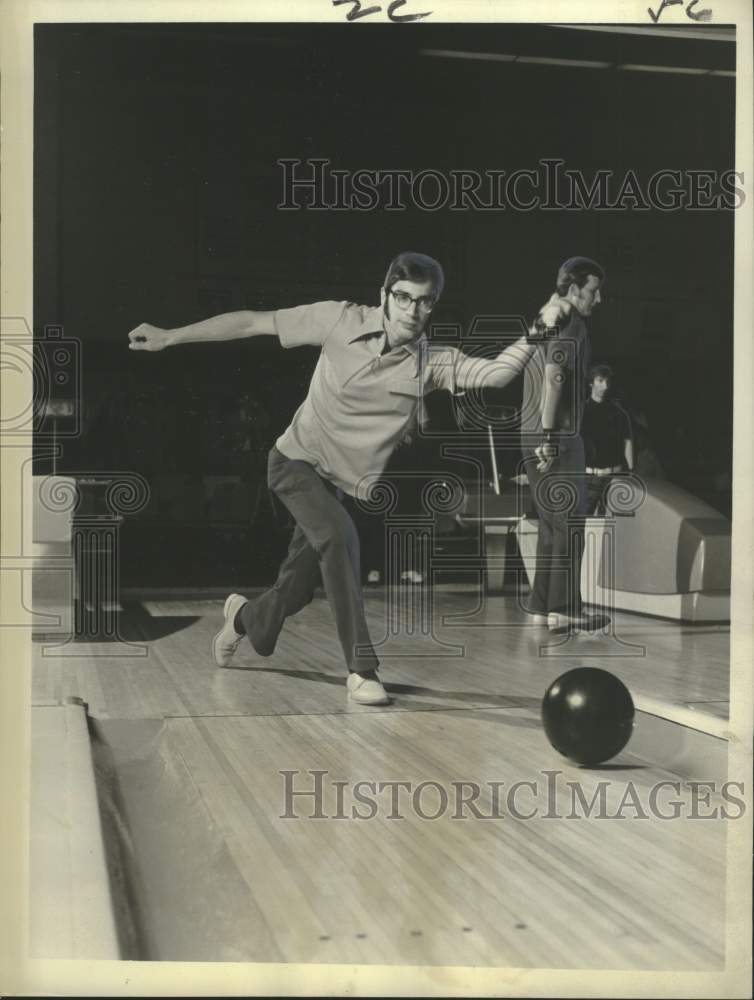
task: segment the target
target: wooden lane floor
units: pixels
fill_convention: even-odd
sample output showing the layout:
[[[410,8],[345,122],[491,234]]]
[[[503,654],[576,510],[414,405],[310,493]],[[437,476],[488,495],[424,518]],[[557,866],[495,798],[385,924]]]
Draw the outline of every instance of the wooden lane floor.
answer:
[[[146,932],[147,958],[171,960],[227,960],[611,969],[720,969],[723,961],[725,824],[691,818],[688,790],[659,798],[665,816],[674,813],[669,801],[686,802],[678,819],[659,819],[649,813],[653,785],[672,776],[662,767],[625,752],[613,769],[583,771],[555,757],[543,741],[535,713],[523,708],[452,711],[189,718],[156,721],[150,740],[140,730],[125,751],[112,726],[144,726],[140,721],[100,723],[102,738],[117,749],[123,820],[140,875],[134,897]]]
[[[512,598],[492,597],[478,613],[476,592],[442,593],[435,599],[433,635],[409,634],[405,613],[393,636],[383,591],[367,592],[367,611],[372,634],[381,657],[383,680],[395,698],[394,711],[508,705],[513,698],[539,702],[549,682],[569,668],[582,665],[601,666],[623,679],[635,697],[646,697],[675,706],[690,706],[726,718],[728,698],[729,636],[726,626],[697,627],[618,613],[613,636],[551,638],[545,629],[530,626]],[[36,704],[56,703],[68,696],[82,697],[95,717],[148,718],[185,715],[342,713],[346,710],[342,661],[327,601],[319,598],[287,623],[273,658],[256,658],[247,643],[241,644],[231,670],[216,670],[210,658],[210,641],[222,621],[222,601],[149,601],[129,607],[122,617],[119,633],[127,642],[75,643],[57,647],[34,644],[33,699]]]
[[[553,653],[548,635],[528,626],[513,604],[500,597],[475,614],[475,594],[442,594],[435,609],[435,635],[407,635],[405,626],[384,645],[383,676],[395,702],[382,710],[347,706],[340,660],[328,607],[319,599],[287,624],[275,657],[261,661],[239,649],[237,669],[218,670],[209,658],[209,641],[221,622],[222,602],[153,602],[124,614],[121,636],[144,647],[89,643],[35,652],[34,700],[41,705],[74,695],[84,699],[114,769],[119,828],[126,827],[137,861],[130,889],[140,911],[141,957],[160,959],[610,969],[721,969],[724,957],[725,821],[693,818],[721,805],[717,797],[700,809],[686,783],[657,792],[659,782],[680,781],[671,764],[630,746],[609,766],[587,770],[572,766],[549,747],[538,721],[542,692],[553,678],[578,663],[606,666],[638,691],[688,704],[726,701],[727,634],[629,618],[621,622],[627,641],[645,646],[643,654],[608,657],[610,638],[582,639]],[[377,640],[387,630],[383,594],[367,595],[370,625]],[[289,793],[317,791],[321,816],[312,818],[314,797]],[[450,623],[471,615],[472,627]]]

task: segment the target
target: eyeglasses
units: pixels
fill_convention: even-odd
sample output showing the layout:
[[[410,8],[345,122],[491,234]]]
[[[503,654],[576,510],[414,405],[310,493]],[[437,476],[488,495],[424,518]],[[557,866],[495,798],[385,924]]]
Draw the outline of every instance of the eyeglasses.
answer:
[[[403,291],[396,291],[389,289],[389,294],[391,294],[400,309],[406,311],[410,308],[411,304],[415,304],[420,313],[427,314],[431,312],[437,303],[437,299],[432,296],[422,296],[415,298]]]

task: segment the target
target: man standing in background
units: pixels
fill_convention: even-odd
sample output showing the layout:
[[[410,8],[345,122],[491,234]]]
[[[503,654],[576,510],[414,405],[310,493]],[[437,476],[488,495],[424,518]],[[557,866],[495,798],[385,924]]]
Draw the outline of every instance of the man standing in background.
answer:
[[[605,515],[607,491],[613,476],[626,471],[634,471],[634,451],[630,417],[613,399],[609,398],[613,375],[612,369],[608,365],[598,364],[591,367],[589,375],[590,396],[585,405],[582,423],[582,436],[584,441],[587,479],[587,515]]]
[[[561,265],[556,280],[556,290],[533,325],[543,336],[525,370],[521,424],[524,462],[539,523],[535,575],[527,609],[535,624],[547,625],[552,631],[597,630],[610,622],[606,615],[587,615],[582,608],[580,584],[584,534],[583,520],[587,513],[584,443],[580,435],[590,361],[590,340],[586,321],[600,301],[600,289],[605,276],[601,266],[587,257],[572,257]]]

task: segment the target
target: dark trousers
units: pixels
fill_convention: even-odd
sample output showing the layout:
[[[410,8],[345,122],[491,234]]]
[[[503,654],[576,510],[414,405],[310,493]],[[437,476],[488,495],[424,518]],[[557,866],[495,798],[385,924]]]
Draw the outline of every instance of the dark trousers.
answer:
[[[545,614],[554,612],[576,616],[581,613],[580,577],[584,542],[584,519],[587,509],[584,448],[582,438],[575,436],[558,440],[558,455],[547,472],[539,472],[536,467],[537,461],[532,447],[524,445],[523,452],[532,497],[539,521],[534,582],[529,600],[529,610],[534,613]]]
[[[607,510],[607,504],[606,504],[608,488],[613,480],[613,476],[605,476],[587,475],[586,479],[588,500],[587,505],[587,511],[589,515],[605,516]]]
[[[382,480],[391,492],[395,490],[396,504],[390,513],[395,516],[417,518],[423,516],[422,491],[431,476],[431,472],[421,472],[423,468],[431,468],[432,455],[428,455],[428,449],[415,444],[401,446],[393,452],[382,474]],[[384,513],[369,511],[355,503],[353,498],[346,496],[344,500],[345,506],[352,516],[359,532],[361,547],[361,564],[365,576],[371,571],[378,571],[384,581],[387,577],[386,530]],[[411,568],[410,562],[405,568]]]
[[[245,605],[241,612],[241,622],[255,650],[262,655],[271,655],[286,618],[295,614],[311,602],[316,587],[321,577],[333,615],[348,671],[363,673],[376,669],[378,661],[371,642],[365,617],[361,584],[359,539],[353,520],[342,504],[342,492],[319,476],[312,466],[305,462],[288,459],[273,446],[268,460],[268,485],[293,516],[296,524],[287,555],[271,588]]]

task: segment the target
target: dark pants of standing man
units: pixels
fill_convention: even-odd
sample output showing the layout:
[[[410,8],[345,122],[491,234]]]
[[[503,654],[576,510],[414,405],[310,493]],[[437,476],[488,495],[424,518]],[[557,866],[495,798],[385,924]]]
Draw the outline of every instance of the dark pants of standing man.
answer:
[[[583,441],[578,435],[557,439],[558,455],[547,472],[539,472],[533,448],[524,445],[524,456],[532,497],[539,521],[534,583],[528,604],[528,611],[539,614],[558,613],[576,617],[581,614],[580,578],[584,539],[584,520],[587,510],[587,500],[585,480],[585,459]]]
[[[592,516],[604,516],[607,511],[607,499],[609,487],[613,481],[613,476],[609,475],[587,475],[586,480],[587,498],[587,513]]]
[[[342,492],[325,480],[306,462],[289,459],[273,446],[268,461],[268,485],[293,516],[296,525],[287,554],[273,586],[257,598],[248,602],[240,612],[241,623],[255,650],[265,656],[272,654],[286,618],[297,613],[311,601],[321,575],[349,672],[364,674],[377,669],[378,661],[372,646],[365,618],[361,583],[359,537],[353,521],[341,502]]]

